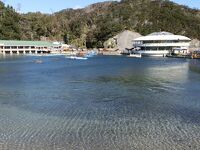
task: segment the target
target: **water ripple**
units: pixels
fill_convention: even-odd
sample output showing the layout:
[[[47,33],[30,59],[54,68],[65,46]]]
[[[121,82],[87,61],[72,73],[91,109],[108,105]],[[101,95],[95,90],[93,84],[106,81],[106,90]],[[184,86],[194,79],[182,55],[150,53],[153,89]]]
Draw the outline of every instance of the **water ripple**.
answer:
[[[0,149],[4,150],[20,150],[24,149],[29,150],[35,149],[40,150],[95,150],[109,150],[114,149],[118,150],[127,149],[169,149],[174,150],[181,149],[200,149],[200,121],[199,117],[200,103],[199,99],[200,95],[199,85],[200,85],[199,75],[196,71],[189,69],[187,61],[163,58],[162,60],[149,58],[139,59],[127,59],[123,57],[98,57],[93,59],[93,64],[89,61],[85,62],[69,61],[59,56],[59,62],[49,58],[44,58],[46,63],[39,65],[27,62],[32,61],[32,57],[14,60],[12,63],[1,62],[0,81]]]

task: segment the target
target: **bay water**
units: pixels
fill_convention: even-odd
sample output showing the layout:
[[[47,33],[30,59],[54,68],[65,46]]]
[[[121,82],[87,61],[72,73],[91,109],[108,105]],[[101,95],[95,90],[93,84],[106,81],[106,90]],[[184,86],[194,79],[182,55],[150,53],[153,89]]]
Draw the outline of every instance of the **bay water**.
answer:
[[[46,57],[20,56],[0,56],[0,149],[26,150],[31,149],[87,150],[102,150],[159,149],[200,149],[200,60],[168,58],[130,58],[122,56],[99,56],[91,58],[87,60],[74,60],[68,59],[63,56]]]

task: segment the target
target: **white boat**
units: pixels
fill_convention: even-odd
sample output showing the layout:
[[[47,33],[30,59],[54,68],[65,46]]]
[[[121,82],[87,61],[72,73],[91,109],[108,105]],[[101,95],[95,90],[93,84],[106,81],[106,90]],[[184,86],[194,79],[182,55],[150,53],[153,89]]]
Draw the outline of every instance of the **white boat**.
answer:
[[[129,57],[133,57],[140,58],[143,56],[139,53],[137,54],[130,54]]]
[[[141,50],[134,52],[137,54],[141,54],[142,56],[146,56],[159,57],[164,57],[169,54],[169,51],[165,50],[161,51],[152,51],[154,50],[150,51],[146,51]]]
[[[89,51],[86,55],[85,57],[92,57],[98,54],[96,53],[98,52],[93,51]]]
[[[65,58],[76,60],[87,60],[89,58],[83,57],[74,56],[70,56]]]
[[[154,33],[134,39],[134,43],[133,44],[136,51],[136,53],[141,53],[143,57],[144,56],[161,56],[161,57],[165,56],[169,54],[175,49],[184,47],[186,50],[189,47],[191,39],[187,37],[180,35],[175,35],[171,33],[167,32],[154,32]]]

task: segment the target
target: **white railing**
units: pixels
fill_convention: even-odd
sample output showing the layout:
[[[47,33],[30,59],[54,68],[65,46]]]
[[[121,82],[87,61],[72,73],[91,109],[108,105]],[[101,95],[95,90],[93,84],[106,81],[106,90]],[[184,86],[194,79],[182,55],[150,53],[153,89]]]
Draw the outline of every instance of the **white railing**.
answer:
[[[152,43],[140,44],[136,44],[133,46],[140,47],[189,47],[190,43],[186,43],[184,42],[182,43]]]

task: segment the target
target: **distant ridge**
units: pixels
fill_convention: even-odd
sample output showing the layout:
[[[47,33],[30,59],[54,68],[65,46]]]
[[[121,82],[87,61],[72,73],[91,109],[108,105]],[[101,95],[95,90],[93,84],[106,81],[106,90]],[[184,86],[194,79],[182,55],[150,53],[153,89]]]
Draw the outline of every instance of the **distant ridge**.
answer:
[[[1,1],[2,8],[5,10],[1,22],[6,25],[0,26],[0,37],[3,39],[12,39],[35,40],[39,40],[44,37],[50,40],[63,40],[68,43],[81,47],[103,47],[103,43],[110,38],[126,30],[134,31],[139,33],[142,35],[146,35],[153,32],[164,31],[187,36],[192,39],[200,39],[200,9],[194,9],[166,0],[121,0],[120,2],[116,1],[109,1],[93,4],[81,9],[68,9],[62,10],[51,15],[49,14],[36,13],[18,14],[11,8],[6,8]],[[8,34],[6,26],[10,28]]]

